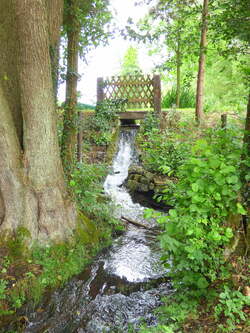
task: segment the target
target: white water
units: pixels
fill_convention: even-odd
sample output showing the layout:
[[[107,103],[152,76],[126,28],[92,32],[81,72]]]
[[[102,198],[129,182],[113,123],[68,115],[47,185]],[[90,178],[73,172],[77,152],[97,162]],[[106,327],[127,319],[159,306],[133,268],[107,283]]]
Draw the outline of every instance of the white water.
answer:
[[[161,276],[163,272],[158,253],[151,250],[150,245],[146,237],[146,230],[140,229],[130,226],[125,235],[115,241],[110,252],[110,257],[105,262],[104,268],[113,274],[123,278],[130,282],[136,282],[143,281]],[[124,216],[131,220],[139,222],[148,227],[152,227],[155,225],[153,221],[148,222],[143,218],[144,209],[141,205],[134,203],[130,195],[122,185],[128,175],[128,170],[131,163],[135,161],[136,157],[134,144],[136,132],[135,129],[121,130],[118,152],[114,160],[111,174],[107,176],[104,185],[105,192],[110,196],[113,202],[120,206],[114,214],[118,217]]]

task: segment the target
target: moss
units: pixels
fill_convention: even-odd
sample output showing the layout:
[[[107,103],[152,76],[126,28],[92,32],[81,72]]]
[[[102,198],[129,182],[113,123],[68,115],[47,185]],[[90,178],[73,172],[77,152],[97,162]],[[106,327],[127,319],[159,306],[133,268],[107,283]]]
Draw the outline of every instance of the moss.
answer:
[[[136,191],[139,185],[139,183],[134,180],[128,180],[127,185],[127,189],[128,187],[129,191],[133,192]]]
[[[120,128],[118,125],[117,123],[113,134],[111,138],[111,140],[107,149],[105,162],[109,164],[111,163],[117,150],[117,143],[119,138]]]
[[[18,257],[22,257],[24,254],[28,254],[28,247],[27,245],[31,235],[29,231],[25,228],[21,226],[19,226],[12,235],[6,234],[3,232],[1,236],[1,240],[0,247],[6,247],[7,250],[10,256],[14,259]]]
[[[93,221],[91,220],[85,215],[81,212],[78,213],[78,218],[76,232],[76,236],[79,240],[81,242],[84,244],[97,244],[101,236]]]

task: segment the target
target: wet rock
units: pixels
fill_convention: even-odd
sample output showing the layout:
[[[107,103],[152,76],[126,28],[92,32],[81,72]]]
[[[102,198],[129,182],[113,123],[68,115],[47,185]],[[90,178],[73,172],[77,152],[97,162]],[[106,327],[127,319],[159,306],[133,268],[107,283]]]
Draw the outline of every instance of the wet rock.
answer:
[[[148,207],[152,207],[158,209],[162,209],[169,208],[171,207],[163,203],[159,203],[154,200],[155,194],[160,194],[167,187],[173,185],[174,180],[171,179],[162,175],[157,175],[144,169],[143,167],[134,164],[130,166],[127,179],[125,181],[125,185],[131,195],[135,201],[147,206]],[[142,196],[145,196],[144,201]]]
[[[152,189],[155,193],[160,192],[164,187],[168,186],[171,181],[169,178],[162,176],[156,175],[150,172],[145,170],[143,167],[137,165],[133,165],[129,168],[128,175],[128,176],[125,182],[125,184],[129,190],[130,191],[147,192]]]

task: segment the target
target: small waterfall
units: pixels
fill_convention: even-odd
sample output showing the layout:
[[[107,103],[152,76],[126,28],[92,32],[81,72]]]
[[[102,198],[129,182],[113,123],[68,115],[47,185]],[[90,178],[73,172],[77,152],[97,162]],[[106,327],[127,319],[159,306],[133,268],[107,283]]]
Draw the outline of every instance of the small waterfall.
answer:
[[[124,182],[128,175],[129,166],[137,160],[137,156],[134,143],[137,130],[133,128],[127,128],[121,130],[120,137],[117,154],[114,159],[112,169],[112,173],[108,175],[104,183],[104,189],[106,194],[111,197],[113,202],[119,206],[115,214],[117,217],[126,216],[134,220],[143,220],[143,215],[144,207],[138,204],[133,203],[132,199],[130,195],[124,186],[121,186]]]
[[[147,232],[129,225],[126,234],[114,242],[110,258],[105,261],[105,268],[112,273],[126,279],[131,282],[139,282],[151,278],[160,276],[163,272],[160,262],[159,253],[151,250],[149,245],[146,240]],[[128,128],[121,131],[118,149],[118,152],[113,162],[112,173],[108,175],[104,183],[104,188],[106,192],[118,206],[117,210],[115,213],[117,217],[124,216],[145,226],[150,227],[150,223],[143,218],[144,208],[139,204],[135,204],[132,199],[126,188],[122,185],[128,175],[129,166],[137,159],[134,142],[135,142],[136,129]],[[151,226],[155,226],[155,222],[151,221]]]
[[[128,327],[132,326],[134,331],[138,331],[142,319],[149,325],[156,325],[156,318],[152,311],[161,304],[161,296],[170,294],[169,282],[164,282],[166,270],[162,267],[155,232],[149,228],[154,225],[154,221],[145,221],[143,214],[144,207],[133,202],[129,194],[122,184],[127,177],[129,165],[137,159],[134,145],[136,129],[121,129],[118,152],[114,160],[111,174],[107,176],[104,185],[105,192],[117,205],[117,209],[114,213],[118,217],[125,216],[144,224],[148,229],[138,228],[133,225],[129,224],[125,233],[114,241],[111,247],[103,252],[86,271],[79,276],[74,278],[61,290],[56,291],[44,304],[38,306],[46,311],[42,312],[36,312],[25,314],[31,322],[24,332],[29,333],[37,332],[60,333],[89,333],[118,332],[123,333],[128,332]]]

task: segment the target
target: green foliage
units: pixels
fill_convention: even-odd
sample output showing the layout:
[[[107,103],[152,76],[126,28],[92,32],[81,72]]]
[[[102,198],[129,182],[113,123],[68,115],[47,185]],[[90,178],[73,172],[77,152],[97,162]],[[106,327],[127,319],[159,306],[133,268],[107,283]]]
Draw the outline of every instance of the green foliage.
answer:
[[[181,88],[180,99],[180,108],[191,108],[195,107],[195,95],[193,91],[187,88],[183,88],[182,90]],[[172,106],[176,104],[176,88],[175,86],[168,90],[167,92],[164,96],[162,100],[162,107],[165,108],[171,108]]]
[[[245,56],[241,56],[238,60],[231,58],[226,59],[213,50],[207,51],[206,60],[205,95],[205,111],[219,110],[224,111],[230,110],[239,111],[244,110],[247,103],[248,89],[248,83],[247,85],[243,77],[247,76],[244,72],[249,65],[249,61]]]
[[[70,187],[72,188],[74,196],[78,206],[79,210],[83,211],[90,219],[94,220],[98,229],[104,232],[104,230],[108,237],[111,230],[109,226],[115,225],[119,229],[119,224],[117,220],[113,217],[111,212],[112,206],[108,204],[106,198],[103,194],[103,180],[107,173],[107,167],[100,165],[94,165],[80,164],[75,169],[71,175]]]
[[[152,132],[150,131],[157,129],[159,125],[159,121],[157,116],[156,116],[154,112],[148,112],[143,122],[142,123],[140,132],[141,132],[147,135],[148,134]]]
[[[7,281],[6,281],[2,279],[0,279],[0,300],[2,300],[6,298],[6,293],[5,295],[6,289]]]
[[[125,53],[123,61],[121,65],[121,75],[136,74],[141,72],[138,59],[138,50],[135,48],[131,46],[127,49],[127,52]]]
[[[226,325],[218,325],[222,332],[227,332],[236,328],[234,325],[246,320],[246,314],[242,310],[245,305],[250,306],[250,298],[243,295],[240,291],[236,290],[232,290],[226,285],[224,285],[224,289],[219,295],[219,301],[215,308],[215,315],[217,319],[221,316],[226,316]]]
[[[32,253],[32,262],[36,264],[41,265],[42,269],[41,275],[39,275],[38,279],[33,280],[31,284],[30,297],[34,299],[35,302],[38,302],[47,287],[54,288],[59,286],[66,282],[70,277],[80,272],[83,268],[89,261],[89,256],[84,243],[77,242],[71,243],[58,244],[51,247],[44,248],[39,246],[35,247]]]
[[[194,288],[202,294],[210,282],[218,278],[220,266],[223,261],[223,249],[233,236],[232,228],[224,226],[223,222],[229,214],[242,213],[244,209],[237,199],[241,184],[239,177],[240,157],[241,152],[235,131],[226,131],[218,130],[209,132],[207,140],[199,139],[193,147],[191,155],[178,170],[179,181],[176,187],[175,198],[175,209],[171,210],[168,217],[161,217],[160,222],[165,230],[160,239],[163,248],[173,259],[172,274],[182,280],[183,285]],[[165,201],[173,202],[166,193]]]
[[[172,131],[168,131],[162,132],[157,128],[153,128],[153,130],[148,132],[147,131],[139,138],[139,142],[143,151],[142,160],[144,167],[150,171],[161,173],[167,173],[174,176],[176,174],[178,167],[182,164],[188,153],[188,146],[181,140],[179,136]]]
[[[15,258],[15,257],[19,257],[24,255],[25,251],[27,250],[27,246],[25,244],[25,240],[30,237],[30,233],[27,229],[23,227],[20,227],[16,230],[15,235],[11,236],[13,237],[8,238],[6,244],[10,252],[10,255]]]
[[[78,102],[76,108],[78,110],[95,110],[95,106],[88,104],[86,104]]]
[[[139,332],[142,333],[174,333],[174,331],[170,326],[162,325],[157,325],[157,327],[147,328],[141,328]]]
[[[226,42],[227,52],[236,53],[234,52],[240,53],[249,50],[250,35],[248,23],[249,15],[249,2],[246,0],[222,0],[220,1],[212,1],[210,5],[211,5],[211,11],[210,26],[216,32],[212,36],[215,45],[220,45],[221,39]]]
[[[94,131],[93,139],[96,145],[107,145],[111,140],[112,134],[112,130],[115,125],[117,118],[117,112],[120,111],[121,105],[118,101],[106,101],[99,103],[96,107],[96,111],[93,117],[92,116],[89,120],[88,126],[90,130]]]
[[[169,295],[163,299],[164,305],[160,307],[155,311],[157,315],[159,323],[156,327],[149,328],[143,327],[141,328],[140,333],[169,333],[180,332],[179,329],[186,319],[186,317],[193,318],[197,317],[197,309],[198,303],[197,299],[193,298],[191,294],[183,293],[177,294]]]
[[[77,30],[80,28],[79,49],[80,55],[83,59],[89,51],[94,48],[101,44],[106,44],[108,39],[110,36],[110,32],[108,26],[112,18],[112,14],[109,7],[109,1],[107,0],[80,1],[77,3],[73,3],[67,0],[64,0],[64,15],[63,34],[64,37],[68,31]],[[72,21],[72,15],[75,18]]]
[[[208,129],[204,135],[193,144],[192,149],[178,167],[176,174],[179,180],[175,188],[174,194],[167,191],[160,198],[169,204],[173,204],[175,208],[170,210],[167,216],[158,214],[157,219],[163,230],[159,238],[163,252],[162,258],[166,266],[170,269],[169,274],[176,292],[177,297],[188,295],[188,298],[198,300],[201,296],[208,297],[208,288],[214,281],[228,281],[230,274],[230,267],[226,262],[224,256],[225,247],[229,246],[230,241],[234,236],[232,226],[226,222],[231,215],[246,214],[246,210],[238,199],[242,184],[240,178],[240,170],[243,162],[241,158],[242,134],[238,128],[229,128],[225,131],[221,129]],[[219,295],[219,303],[215,309],[217,316],[223,314],[228,319],[227,326],[232,328],[238,319],[245,320],[242,308],[246,299],[239,291],[233,291],[225,287],[224,292]],[[174,305],[170,304],[165,309],[169,315]],[[146,216],[154,215],[153,211],[149,211]],[[190,299],[187,305],[191,310]],[[176,322],[180,321],[175,318]]]

